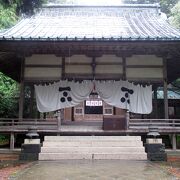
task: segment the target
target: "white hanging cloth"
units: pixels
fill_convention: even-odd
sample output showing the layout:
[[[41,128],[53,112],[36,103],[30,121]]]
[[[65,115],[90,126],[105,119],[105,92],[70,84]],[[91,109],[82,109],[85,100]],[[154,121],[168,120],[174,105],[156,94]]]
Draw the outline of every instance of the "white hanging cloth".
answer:
[[[65,81],[62,81],[48,85],[35,85],[36,100],[37,104],[38,111],[43,112],[48,112],[53,111],[64,108],[71,107],[75,106],[84,101],[89,95],[93,88],[93,83],[90,81],[83,81],[82,83],[78,82]]]
[[[126,81],[95,81],[95,88],[100,97],[108,104],[120,108],[129,110],[130,112],[142,114],[147,114],[151,113],[152,109],[152,86],[146,86],[144,87],[140,85],[135,85]],[[84,81],[81,83],[77,82],[63,81],[62,81],[48,85],[35,85],[35,89],[36,97],[37,107],[40,112],[49,112],[68,107],[72,107],[77,105],[85,100],[89,95],[93,89],[94,85],[92,81]]]
[[[99,95],[107,104],[124,109],[126,109],[130,111],[130,112],[142,114],[148,114],[152,112],[152,86],[146,86],[144,87],[140,85],[134,85],[133,83],[129,83],[128,81],[97,81],[95,82],[96,86],[96,90]]]

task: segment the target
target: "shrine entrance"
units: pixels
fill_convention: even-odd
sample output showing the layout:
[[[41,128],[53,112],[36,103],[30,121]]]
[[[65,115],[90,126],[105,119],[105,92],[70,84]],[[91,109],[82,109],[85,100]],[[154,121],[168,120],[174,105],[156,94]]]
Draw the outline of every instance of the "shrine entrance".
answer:
[[[72,108],[66,108],[64,111],[64,121],[76,121],[74,122],[82,121],[86,122],[91,121],[97,122],[99,121],[103,121],[103,115],[114,115],[114,107],[104,102],[96,92],[92,92],[87,99],[78,105]]]
[[[113,115],[113,107],[105,103],[96,92],[94,92],[89,95],[89,96],[84,102],[74,108],[74,119],[75,121],[82,120],[86,121],[90,120],[95,121],[102,121],[103,119],[103,115],[107,114],[107,112],[109,115]],[[108,110],[108,112],[106,111]]]
[[[98,94],[97,92],[91,92],[88,98],[78,105],[72,108],[65,108],[64,111],[64,118],[62,121],[62,125],[75,126],[83,126],[87,128],[94,128],[91,130],[102,130],[100,129],[107,130],[113,130],[126,129],[126,110],[120,108],[114,107],[108,104],[104,101],[102,99]]]

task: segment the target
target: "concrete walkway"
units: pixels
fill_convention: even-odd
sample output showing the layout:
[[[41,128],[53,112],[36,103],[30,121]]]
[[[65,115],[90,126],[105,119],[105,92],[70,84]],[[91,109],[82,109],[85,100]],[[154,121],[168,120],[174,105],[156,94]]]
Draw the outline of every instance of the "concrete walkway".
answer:
[[[50,180],[48,179],[57,180],[156,180],[154,179],[163,180],[173,180],[178,179],[168,173],[165,169],[161,168],[157,165],[157,166],[153,163],[146,161],[122,161],[116,160],[110,161],[106,160],[94,161],[76,160],[72,161],[72,160],[67,161],[63,161],[49,162],[50,161],[42,162],[38,162],[34,163],[31,167],[19,172],[9,179],[25,180],[23,179],[30,180]]]

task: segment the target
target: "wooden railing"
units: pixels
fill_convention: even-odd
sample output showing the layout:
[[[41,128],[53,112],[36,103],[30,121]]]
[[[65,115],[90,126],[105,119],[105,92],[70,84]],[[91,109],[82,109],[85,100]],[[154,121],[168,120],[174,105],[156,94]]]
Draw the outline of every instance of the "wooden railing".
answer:
[[[27,131],[32,127],[36,127],[37,131],[48,132],[58,132],[62,130],[63,130],[63,124],[61,127],[61,123],[56,119],[24,119],[6,118],[0,118],[0,132],[20,132]],[[132,132],[147,132],[150,126],[156,126],[159,130],[159,132],[165,132],[180,133],[180,119],[129,119],[129,121],[127,131]]]
[[[57,119],[25,119],[6,118],[5,118],[0,118],[0,131],[26,131],[32,127],[36,127],[38,131],[39,130],[57,130],[58,128],[58,123]]]
[[[163,131],[170,130],[175,132],[178,131],[180,132],[180,119],[129,119],[129,129],[133,129],[146,130],[151,126],[155,126],[161,131]]]

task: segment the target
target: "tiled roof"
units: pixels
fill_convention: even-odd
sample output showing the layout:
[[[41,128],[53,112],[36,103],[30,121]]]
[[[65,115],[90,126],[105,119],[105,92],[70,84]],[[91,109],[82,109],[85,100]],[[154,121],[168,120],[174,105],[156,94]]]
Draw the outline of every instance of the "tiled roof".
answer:
[[[129,40],[180,40],[180,32],[168,24],[166,20],[162,16],[157,5],[124,5],[122,6],[48,6],[41,9],[41,11],[34,16],[30,18],[22,19],[18,24],[4,32],[0,34],[0,39],[15,39],[19,40],[24,39],[30,39],[45,40],[48,38],[54,40],[69,40],[98,39]]]
[[[168,99],[180,99],[180,92],[178,91],[168,90]],[[158,99],[163,99],[164,97],[164,95],[163,90],[159,90],[157,94]]]

